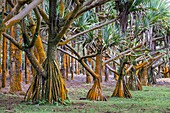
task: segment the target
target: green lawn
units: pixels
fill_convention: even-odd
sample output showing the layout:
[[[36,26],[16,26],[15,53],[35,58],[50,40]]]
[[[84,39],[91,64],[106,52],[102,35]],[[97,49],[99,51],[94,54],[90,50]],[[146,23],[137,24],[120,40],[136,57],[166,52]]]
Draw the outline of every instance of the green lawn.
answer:
[[[53,112],[64,113],[78,113],[76,112],[85,113],[112,113],[116,112],[123,113],[165,113],[169,112],[170,113],[170,88],[162,86],[160,86],[154,87],[150,86],[148,87],[143,87],[143,91],[131,91],[133,98],[129,99],[115,98],[117,97],[111,98],[109,98],[108,101],[104,102],[98,101],[78,100],[77,98],[85,96],[88,90],[84,88],[80,89],[76,89],[72,88],[69,89],[70,93],[69,93],[71,101],[70,104],[66,105],[67,106],[61,105],[38,105],[40,104],[34,105],[28,105],[24,103],[21,103],[17,105],[13,105],[13,106],[10,110],[5,110],[8,109],[9,108],[1,106],[0,109],[0,113],[6,112],[5,111],[9,112],[26,113],[49,113]],[[112,90],[110,90],[110,87],[106,87],[102,90],[106,96],[110,96],[112,94]],[[13,95],[7,95],[2,94],[0,95],[1,101],[4,97],[4,99],[8,99],[8,98]],[[18,97],[14,95],[13,96],[17,98]],[[16,103],[11,103],[14,104]]]

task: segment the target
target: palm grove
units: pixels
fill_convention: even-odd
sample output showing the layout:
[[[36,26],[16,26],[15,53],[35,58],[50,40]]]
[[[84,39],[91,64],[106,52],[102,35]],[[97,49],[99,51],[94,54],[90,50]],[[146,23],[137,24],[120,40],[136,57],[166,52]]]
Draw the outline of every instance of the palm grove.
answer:
[[[165,0],[83,0],[48,0],[1,0],[0,3],[0,49],[0,68],[2,87],[6,87],[6,76],[9,69],[10,81],[10,92],[22,91],[21,82],[24,74],[22,74],[23,64],[25,65],[25,82],[30,83],[30,70],[32,73],[32,80],[30,86],[25,95],[25,101],[29,101],[36,102],[40,100],[44,100],[49,103],[54,103],[56,102],[63,103],[70,98],[68,98],[68,91],[64,82],[69,79],[67,74],[71,73],[71,79],[74,80],[74,73],[78,74],[83,73],[86,77],[86,82],[90,84],[93,80],[93,85],[87,94],[86,99],[91,100],[96,100],[105,101],[108,99],[103,95],[101,86],[102,80],[102,76],[105,75],[105,80],[107,83],[110,73],[113,73],[117,83],[112,95],[112,97],[133,98],[128,90],[142,90],[142,86],[156,84],[156,78],[163,77],[168,78],[170,74],[170,59],[169,54],[170,50],[169,11],[169,3]]]

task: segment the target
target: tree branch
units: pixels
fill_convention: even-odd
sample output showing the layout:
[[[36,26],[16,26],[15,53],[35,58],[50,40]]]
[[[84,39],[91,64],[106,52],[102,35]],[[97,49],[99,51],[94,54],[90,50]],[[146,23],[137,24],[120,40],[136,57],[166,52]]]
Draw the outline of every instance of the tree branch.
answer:
[[[11,11],[3,21],[4,21],[4,23],[8,21],[14,16],[15,16],[22,6],[24,4],[30,1],[31,0],[25,0],[21,2],[18,1],[16,5],[14,6],[16,7],[13,7],[12,11]]]
[[[39,32],[41,21],[39,12],[37,8],[35,8],[34,11],[37,19],[37,23],[35,33],[33,34],[33,38],[30,44],[31,45],[29,45],[25,48],[32,48],[34,45],[39,34]]]
[[[48,24],[49,24],[49,18],[45,12],[38,6],[38,11],[39,9],[40,14],[45,22]]]
[[[8,20],[8,19],[3,20],[5,21],[5,23],[6,29],[18,22],[22,19],[33,9],[44,0],[35,0],[33,1],[28,5],[19,13],[15,16]],[[15,11],[19,10],[21,6],[20,5],[19,3],[16,7],[18,9],[13,11]],[[13,10],[15,8],[14,6]]]
[[[81,7],[81,5],[77,5],[75,9],[73,11],[71,15],[62,29],[52,42],[55,42],[57,45],[60,41],[62,37],[63,38],[64,35],[68,29],[75,18],[75,16],[76,16],[78,12]]]
[[[68,39],[62,42],[60,42],[60,45],[65,45],[66,44],[77,37],[84,34],[89,32],[100,28],[104,26],[112,23],[119,19],[119,17],[116,18],[102,24],[96,26],[92,28],[79,33],[75,35],[74,35]]]
[[[69,49],[80,59],[81,57],[72,47],[67,44],[66,45],[68,48]]]
[[[136,49],[141,47],[142,45],[143,44],[138,44],[138,45],[132,48],[122,52],[119,54],[105,61],[104,60],[104,64],[106,64],[118,58],[123,56],[123,55],[132,51],[133,50],[134,51]]]
[[[89,5],[87,6],[86,6],[78,12],[77,16],[76,17],[76,18],[85,12],[88,11],[93,8],[101,5],[110,1],[112,0],[96,0],[95,2],[91,4],[92,5],[87,4],[88,0],[85,5]],[[89,3],[91,2],[90,0]]]
[[[118,75],[120,75],[116,72],[117,71],[112,68],[107,64],[106,63],[106,67],[111,71]]]
[[[7,1],[8,2],[13,9],[15,6],[11,0],[7,0]]]
[[[74,56],[70,53],[58,47],[57,50],[58,50],[64,53],[77,60],[78,62],[78,58],[75,56]]]
[[[96,53],[84,56],[80,58],[80,60],[88,58],[94,57],[99,54],[97,51]]]
[[[21,44],[16,41],[13,37],[8,34],[4,32],[3,35],[3,36],[12,42],[15,46],[21,50],[23,50],[23,48]]]

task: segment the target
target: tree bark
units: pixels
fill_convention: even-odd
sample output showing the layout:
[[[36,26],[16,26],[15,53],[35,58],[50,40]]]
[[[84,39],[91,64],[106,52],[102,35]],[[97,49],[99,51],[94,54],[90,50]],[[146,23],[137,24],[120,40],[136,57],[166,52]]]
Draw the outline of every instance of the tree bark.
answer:
[[[4,36],[3,39],[3,52],[2,65],[2,88],[6,87],[6,82],[7,68],[7,40]]]
[[[20,70],[19,65],[17,61],[18,60],[17,57],[19,54],[17,54],[18,52],[17,53],[17,48],[12,44],[14,43],[10,43],[10,73],[9,71],[10,77],[10,92],[13,92],[22,91],[20,81],[20,72],[19,74]],[[12,26],[10,30],[12,38],[13,37],[18,38],[20,37],[17,37],[17,34],[15,30],[13,29],[16,29],[16,26]]]

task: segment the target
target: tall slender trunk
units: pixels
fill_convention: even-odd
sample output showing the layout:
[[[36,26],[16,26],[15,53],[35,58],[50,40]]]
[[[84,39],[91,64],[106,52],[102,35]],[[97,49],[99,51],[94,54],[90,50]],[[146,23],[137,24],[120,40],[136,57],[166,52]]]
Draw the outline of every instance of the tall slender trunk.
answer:
[[[92,82],[90,73],[87,71],[86,72],[86,83],[91,83]],[[89,58],[88,59],[86,62],[88,66],[92,69],[92,65],[91,62],[92,64],[91,60],[93,59]]]
[[[3,51],[2,44],[2,37],[0,35],[0,74],[2,74],[2,49]]]
[[[70,68],[71,74],[71,80],[74,80],[74,73],[75,68],[74,64],[75,66],[74,60],[75,62],[74,58],[71,58],[71,70]]]
[[[17,49],[11,42],[10,45],[10,74],[9,72],[10,76],[10,92],[14,92],[23,90],[21,88],[20,80],[19,71],[20,70],[19,67],[17,60],[16,54],[17,55],[19,55],[18,51],[17,53]],[[16,29],[16,26],[12,26],[10,30],[11,34],[11,36],[17,38],[17,34],[15,30],[13,29]]]
[[[3,39],[3,52],[2,65],[2,88],[6,87],[6,82],[7,68],[7,40],[4,36]]]
[[[60,68],[63,78],[67,80],[68,80],[67,76],[66,75],[66,64],[67,66],[66,59],[67,61],[66,56],[67,58],[66,54],[61,52],[60,55],[61,59],[60,57],[61,61],[60,60],[61,64],[61,70]],[[65,50],[65,47],[62,48]]]
[[[15,47],[17,49],[15,49],[16,63],[16,75],[19,89],[23,90],[22,89],[21,87],[22,77],[22,51],[19,49]],[[17,42],[18,41],[21,45],[22,42],[19,32],[18,33],[19,29],[18,26],[14,26],[15,30],[14,29],[15,34],[15,38]]]
[[[28,84],[30,83],[31,69],[31,65],[29,60],[25,54],[25,83]]]
[[[100,54],[96,56],[96,66],[95,73],[99,75],[100,75],[100,82],[102,82],[102,77],[101,70],[102,70],[101,66],[102,62],[101,64],[101,58],[102,58],[101,54]]]
[[[19,70],[20,82],[22,82],[22,51],[18,49],[17,51],[19,52],[18,62]],[[19,39],[20,41],[20,45],[22,42],[22,37],[20,37]]]
[[[102,62],[102,54],[101,53],[97,55],[96,58],[96,66],[95,73],[99,75],[100,75],[100,80],[102,83],[102,64],[101,66]],[[98,50],[96,51],[101,51],[102,49],[102,30],[100,29],[99,28],[98,32],[97,36],[98,34],[97,42],[97,46]],[[96,13],[100,13],[102,10],[102,6],[98,6],[96,9]],[[99,22],[103,21],[101,20],[103,19],[99,17]]]
[[[154,69],[152,65],[148,68],[148,83],[151,84],[156,84],[156,78],[153,71],[154,71]],[[149,46],[151,50],[152,51],[156,51],[156,45],[155,40],[153,43],[153,27],[150,28],[148,34],[149,32],[150,45]]]
[[[79,67],[79,63],[76,59],[75,61],[75,71],[76,75],[79,75],[80,74]],[[80,48],[79,47],[80,45],[79,42],[76,47],[77,47],[77,51],[79,54],[79,50]],[[78,42],[78,40],[76,41]]]
[[[70,68],[71,74],[71,80],[74,80],[74,76],[75,68],[75,62],[74,58],[71,58],[71,70]],[[72,47],[75,47],[75,41],[72,42]]]
[[[78,64],[77,69],[77,73],[79,76],[80,72],[80,65],[78,61],[77,62],[77,66]],[[78,48],[78,54],[80,51],[80,44],[78,42],[77,50]]]
[[[105,70],[104,68],[105,72],[104,70],[105,74],[105,81],[106,83],[109,79],[109,71],[107,67],[108,66],[104,66]],[[107,60],[108,59],[106,55],[105,60]]]
[[[68,75],[70,72],[70,59],[69,55],[66,54],[66,77],[68,80]]]

